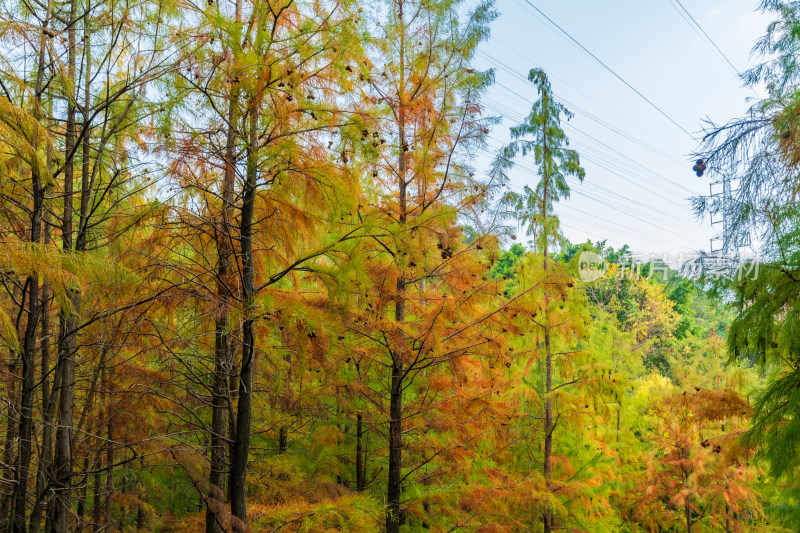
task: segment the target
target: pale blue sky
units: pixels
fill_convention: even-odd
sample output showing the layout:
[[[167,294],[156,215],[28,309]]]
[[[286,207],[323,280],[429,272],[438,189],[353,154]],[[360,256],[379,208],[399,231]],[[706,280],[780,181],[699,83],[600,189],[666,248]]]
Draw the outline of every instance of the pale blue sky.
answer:
[[[477,64],[480,68],[495,67],[497,84],[487,93],[486,112],[505,115],[504,123],[491,132],[493,148],[508,139],[508,126],[522,119],[536,95],[534,87],[524,79],[531,67],[543,67],[550,77],[555,93],[576,115],[565,129],[588,172],[583,185],[573,181],[573,196],[557,208],[565,235],[574,242],[604,239],[616,247],[625,242],[638,252],[661,254],[709,250],[709,239],[718,229],[705,220],[697,220],[691,212],[689,197],[708,193],[708,179],[694,176],[690,156],[698,143],[663,116],[550,25],[524,0],[498,0],[496,7],[501,14],[492,27],[492,38],[480,48]],[[705,116],[719,122],[744,113],[754,92],[743,88],[731,70],[703,41],[669,0],[529,0],[691,134],[698,134]],[[753,44],[763,33],[769,19],[757,11],[756,0],[682,0],[683,4],[740,72],[758,61],[749,55]],[[533,178],[523,167],[512,172],[513,185],[518,188]]]

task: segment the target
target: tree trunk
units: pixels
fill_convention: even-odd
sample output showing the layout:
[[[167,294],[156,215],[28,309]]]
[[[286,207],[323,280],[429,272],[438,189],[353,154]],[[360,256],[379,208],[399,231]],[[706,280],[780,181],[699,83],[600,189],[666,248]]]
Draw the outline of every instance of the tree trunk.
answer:
[[[99,446],[95,456],[95,471],[93,475],[93,488],[92,492],[93,496],[92,507],[92,516],[93,532],[97,533],[102,530],[101,522],[102,510],[101,466],[102,456],[101,450]]]
[[[549,327],[546,325],[544,342],[546,359],[545,364],[545,391],[546,395],[545,404],[544,429],[544,445],[543,470],[546,488],[549,493],[552,489],[551,485],[552,473],[553,418],[552,399],[550,395],[552,391],[552,356],[550,342],[550,334]],[[543,531],[546,533],[551,533],[553,529],[553,515],[549,503],[545,502],[543,513]],[[548,320],[547,316],[544,320]]]
[[[16,395],[15,376],[17,368],[15,361],[17,357],[16,352],[12,351],[9,355],[10,360],[7,366],[8,375],[6,387],[7,396],[5,397],[7,422],[5,437],[5,443],[3,455],[3,476],[6,480],[14,478],[13,453],[12,444],[16,441],[15,436],[20,422],[13,415],[17,401]],[[2,497],[2,503],[0,509],[0,527],[4,532],[10,529],[9,513],[13,500],[14,494],[13,490],[8,492],[4,491]]]
[[[545,404],[544,423],[543,472],[548,497],[552,491],[552,464],[553,430],[552,382],[553,358],[551,348],[549,294],[545,284],[544,297],[545,316],[544,321],[545,378]],[[543,269],[546,277],[548,272],[548,207],[549,175],[546,169],[543,173],[543,193],[541,205],[542,226],[542,237]],[[552,533],[554,517],[549,502],[545,502],[542,515],[543,529],[544,533]],[[545,115],[542,126],[543,144],[543,160],[547,155],[547,105],[543,106]]]
[[[36,331],[39,320],[40,304],[39,279],[38,275],[32,275],[26,280],[24,296],[27,300],[27,320],[22,343],[22,382],[20,400],[20,418],[18,438],[18,452],[16,464],[13,521],[10,528],[11,533],[25,532],[27,528],[26,515],[27,486],[33,446],[32,437],[34,384],[35,380],[35,355],[37,338]],[[38,172],[32,168],[32,179],[33,207],[30,220],[30,242],[38,244],[41,239],[41,230],[44,201],[44,189]],[[44,67],[40,66],[37,78],[37,94],[40,94],[41,79]]]
[[[389,462],[388,469],[386,527],[387,533],[399,533],[403,518],[401,508],[402,478],[402,431],[404,362],[405,346],[399,345],[390,350],[392,363],[389,405]],[[400,65],[400,79],[398,119],[398,173],[399,231],[403,230],[407,216],[407,191],[405,151],[407,147],[405,139],[405,97],[403,88],[405,71],[405,37],[403,29],[400,35],[399,49]],[[395,317],[396,323],[402,323],[405,319],[405,300],[406,280],[402,271],[396,283]],[[398,15],[401,28],[404,24],[404,3],[400,0]]]
[[[224,476],[226,469],[226,444],[225,439],[227,412],[230,399],[228,382],[231,376],[231,361],[230,330],[228,304],[231,287],[230,278],[233,234],[231,222],[234,199],[234,189],[236,165],[236,135],[238,88],[232,88],[229,95],[224,174],[221,194],[222,206],[216,231],[217,265],[217,297],[219,301],[218,317],[215,322],[215,341],[212,409],[210,474],[209,479],[211,493],[208,497],[217,500],[213,505],[224,506]],[[207,507],[206,518],[206,533],[222,533],[222,527],[213,509]],[[237,1],[235,17],[238,23],[241,16],[241,1]]]
[[[17,441],[17,435],[20,421],[14,416],[17,411],[19,396],[17,385],[17,377],[19,352],[13,348],[9,350],[6,379],[4,384],[7,422],[3,455],[3,470],[5,479],[11,479],[15,477],[14,456],[14,450],[13,446]],[[3,493],[0,520],[1,531],[8,531],[11,527],[12,520],[11,513],[15,492],[11,490]],[[19,302],[23,292],[16,283],[13,288],[13,299]],[[20,327],[21,314],[19,314],[15,323],[15,329],[21,338]]]
[[[111,531],[113,526],[112,500],[114,491],[114,414],[110,399],[112,397],[113,367],[110,366],[106,372],[107,407],[108,411],[107,428],[106,457],[106,472],[105,495],[104,517],[105,527],[104,531]]]
[[[83,530],[85,527],[86,501],[88,485],[86,482],[86,478],[84,475],[84,482],[80,484],[76,509],[77,523],[75,529],[78,530]],[[83,459],[83,471],[85,472],[88,468],[88,458]]]
[[[692,533],[693,526],[692,519],[692,512],[690,504],[688,499],[684,506],[685,519],[686,527],[686,533]]]
[[[50,298],[49,285],[46,281],[42,287],[41,310],[41,372],[42,394],[41,392],[42,437],[37,471],[35,493],[35,503],[29,519],[29,529],[31,533],[38,533],[41,528],[42,515],[47,499],[47,475],[51,464],[52,450],[53,419],[54,415],[58,389],[60,385],[60,368],[56,368],[52,386],[50,382],[50,335],[49,302]],[[45,217],[44,243],[49,244],[50,231]]]
[[[77,313],[80,305],[78,291],[71,291],[69,295],[73,310],[62,310],[60,314],[59,352],[57,365],[61,366],[61,382],[59,392],[58,419],[52,475],[53,496],[51,500],[53,533],[67,533],[69,527],[71,492],[71,477],[73,465],[72,440],[76,343],[75,332],[77,328]],[[76,116],[75,99],[69,97],[67,105],[67,115],[65,145],[66,163],[64,177],[64,210],[62,230],[63,250],[68,253],[72,253],[74,236],[73,231],[74,159],[73,155],[76,139]],[[76,21],[77,0],[70,0],[70,8],[68,34],[68,87],[76,82]]]
[[[13,463],[14,459],[13,445],[16,441],[16,435],[19,428],[19,421],[14,416],[18,399],[16,379],[18,354],[13,348],[9,354],[9,361],[7,365],[6,398],[6,410],[7,422],[3,455],[3,470],[5,479],[11,479],[15,476]],[[9,516],[14,495],[13,491],[3,494],[0,522],[4,531],[9,530]]]
[[[255,298],[255,270],[252,239],[253,229],[253,216],[256,192],[258,169],[258,102],[251,102],[246,179],[242,196],[242,206],[240,226],[240,234],[242,265],[242,286],[244,303],[242,333],[242,357],[240,369],[235,441],[231,467],[231,514],[242,522],[235,523],[234,530],[238,528],[246,531],[247,518],[246,513],[246,474],[250,440],[253,379],[255,356],[254,318]]]
[[[402,347],[391,350],[392,368],[390,392],[389,419],[389,466],[388,475],[386,527],[388,533],[398,533],[403,520],[400,504],[402,489],[402,427],[404,364]],[[405,279],[401,276],[397,282],[397,296],[395,310],[395,321],[400,322],[404,321],[405,309]],[[405,184],[402,185],[401,198],[405,199]],[[404,213],[401,218],[405,217]]]
[[[730,513],[730,509],[728,505],[726,505],[725,510],[725,529],[726,533],[731,533],[732,530],[731,525]]]
[[[401,494],[402,444],[402,392],[404,366],[400,355],[393,351],[392,356],[392,367],[389,414],[390,418],[389,425],[389,460],[387,502],[388,506],[386,520],[387,533],[398,533],[402,522],[400,503]]]
[[[234,407],[234,400],[238,405],[238,387],[239,371],[233,347],[231,347],[231,358],[230,375],[227,392],[229,399],[227,415],[228,452],[228,456],[231,463],[228,471],[227,488],[226,494],[228,503],[232,501],[232,464],[235,453],[236,437],[236,410]]]
[[[26,515],[27,486],[33,446],[32,437],[34,384],[35,371],[36,331],[39,320],[40,304],[39,282],[38,275],[28,276],[26,283],[27,320],[22,343],[22,383],[20,401],[20,418],[15,480],[14,515],[11,531],[23,533],[27,530]],[[30,242],[39,244],[40,238],[44,192],[38,173],[32,172],[32,181],[34,205],[31,215],[31,225]]]
[[[356,445],[356,456],[355,460],[356,478],[356,491],[360,492],[364,491],[365,479],[364,461],[365,459],[365,450],[363,446],[363,419],[361,414],[357,414],[356,435],[357,440]]]
[[[278,443],[278,453],[282,454],[286,452],[288,448],[288,431],[286,426],[282,426],[279,428]]]
[[[26,282],[28,304],[27,323],[23,339],[22,350],[22,389],[20,399],[20,418],[18,444],[18,452],[16,464],[13,519],[10,530],[13,533],[24,533],[26,529],[26,507],[28,478],[32,454],[32,436],[34,381],[36,337],[39,309],[39,285],[37,276],[30,276]],[[37,227],[40,223],[41,201],[39,207],[34,207],[32,218],[32,242],[38,242],[39,234]],[[41,189],[37,183],[33,189]],[[39,196],[38,192],[34,192],[34,197]],[[34,180],[39,181],[37,176]]]
[[[210,458],[209,493],[206,497],[216,502],[206,506],[206,533],[222,533],[222,526],[216,515],[224,504],[223,488],[226,465],[225,449],[226,447],[225,438],[227,406],[228,378],[226,370],[229,366],[229,356],[227,322],[227,311],[223,311],[225,316],[217,320],[215,336],[215,364],[213,389]]]
[[[9,528],[11,532],[24,532],[26,528],[26,506],[28,478],[33,447],[32,436],[36,338],[37,325],[40,317],[39,275],[32,275],[26,280],[27,300],[28,307],[27,320],[22,345],[22,381],[20,399],[20,414],[18,438],[18,452],[15,473],[15,487],[13,497],[13,518]],[[44,205],[44,189],[38,170],[32,167],[31,178],[31,187],[33,199],[30,222],[30,242],[37,244],[41,239],[41,230]],[[35,86],[35,100],[34,115],[37,121],[42,120],[41,97],[43,90],[46,39],[43,31],[39,41],[39,53]],[[48,25],[53,2],[48,2],[48,10],[42,29]],[[32,144],[36,147],[36,141]]]

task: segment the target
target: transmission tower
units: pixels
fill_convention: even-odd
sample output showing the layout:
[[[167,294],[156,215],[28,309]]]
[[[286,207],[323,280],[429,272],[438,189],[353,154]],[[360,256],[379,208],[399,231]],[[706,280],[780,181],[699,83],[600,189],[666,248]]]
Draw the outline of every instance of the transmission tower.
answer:
[[[738,253],[739,249],[750,246],[750,233],[742,233],[734,230],[734,226],[732,222],[734,208],[737,202],[734,195],[738,188],[738,179],[732,179],[727,175],[720,179],[709,183],[708,210],[712,226],[721,226],[721,231],[710,239],[710,250],[711,254],[729,252]]]

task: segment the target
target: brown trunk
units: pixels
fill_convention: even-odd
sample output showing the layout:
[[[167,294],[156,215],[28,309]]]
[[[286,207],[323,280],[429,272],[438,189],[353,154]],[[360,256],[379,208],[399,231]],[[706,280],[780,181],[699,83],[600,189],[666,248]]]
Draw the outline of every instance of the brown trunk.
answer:
[[[279,428],[278,443],[278,453],[282,454],[286,452],[288,448],[288,430],[286,426],[282,426]]]
[[[404,346],[397,346],[391,350],[392,368],[390,387],[389,426],[389,465],[388,472],[386,526],[387,533],[399,533],[401,524],[404,522],[400,505],[402,489],[402,414],[403,410]],[[398,93],[398,154],[399,220],[401,227],[405,224],[407,215],[407,202],[405,119],[405,93],[404,88],[405,64],[404,1],[398,2],[398,17],[401,28],[399,47],[400,71],[400,87]],[[396,288],[395,319],[399,324],[405,320],[405,297],[406,283],[402,271],[398,277]]]
[[[726,505],[725,510],[725,529],[726,533],[731,533],[732,530],[731,525],[730,513],[730,509],[728,505]]]
[[[388,533],[398,533],[402,520],[400,504],[401,493],[402,445],[402,398],[403,374],[404,370],[401,355],[392,351],[392,368],[389,413],[389,465],[388,476],[386,528]]]
[[[400,345],[392,348],[390,352],[392,362],[389,411],[389,463],[388,468],[386,526],[387,533],[399,533],[401,524],[404,522],[401,509],[402,479],[402,430],[404,363],[405,346]],[[405,131],[404,70],[405,37],[403,28],[400,35],[399,49],[400,59],[400,81],[398,119],[398,164],[399,220],[401,227],[405,224],[407,215],[407,191],[405,150],[406,146]],[[405,300],[406,280],[401,271],[396,284],[395,319],[399,324],[405,320]],[[404,24],[403,1],[399,1],[398,19],[402,28]]]
[[[215,367],[213,379],[213,387],[210,462],[210,473],[209,477],[210,489],[207,497],[218,501],[207,507],[206,514],[206,533],[222,533],[222,526],[214,510],[219,510],[224,503],[223,491],[226,466],[225,447],[226,449],[225,437],[227,408],[228,378],[227,372],[230,365],[228,341],[229,337],[227,329],[227,311],[222,312],[226,315],[217,321],[215,335]]]
[[[236,447],[236,415],[233,405],[234,399],[238,400],[237,396],[238,390],[238,366],[235,359],[236,350],[231,341],[231,337],[229,333],[228,357],[226,370],[228,378],[228,382],[222,386],[228,387],[225,392],[228,445],[228,456],[230,460],[227,482],[226,500],[232,503],[233,483],[233,463]],[[232,210],[234,198],[233,189],[236,172],[236,125],[240,118],[234,103],[239,101],[239,92],[238,87],[231,91],[231,106],[229,110],[229,120],[226,144],[225,178],[226,182],[225,186],[230,186],[230,195],[227,201],[223,194],[223,206]],[[235,0],[234,47],[232,51],[235,63],[242,44],[241,28],[242,10],[242,0]],[[231,233],[227,245],[232,248],[234,237]],[[228,223],[226,227],[232,229],[232,224]]]
[[[24,296],[27,302],[27,320],[22,343],[22,382],[20,400],[20,416],[17,459],[16,463],[14,501],[14,515],[10,530],[14,532],[26,532],[26,503],[28,478],[32,454],[33,405],[35,368],[36,332],[39,320],[40,306],[39,275],[32,275],[26,281]],[[32,172],[33,207],[31,214],[31,222],[30,243],[40,243],[44,193],[38,173]]]
[[[693,526],[692,519],[692,511],[688,499],[684,506],[685,519],[686,527],[686,533],[692,533]]]
[[[242,356],[239,377],[239,390],[237,407],[236,430],[230,477],[231,489],[231,514],[240,520],[246,530],[247,519],[246,510],[246,477],[250,438],[252,401],[253,397],[253,380],[255,357],[254,317],[253,312],[255,305],[255,270],[252,237],[253,233],[253,215],[255,202],[258,171],[258,102],[251,102],[246,179],[242,196],[242,205],[240,225],[240,234],[242,265],[242,284],[244,307],[244,318],[242,328]]]
[[[231,361],[230,330],[228,305],[231,287],[230,278],[233,236],[231,222],[234,199],[234,190],[236,163],[236,133],[238,89],[234,88],[230,91],[225,156],[225,167],[221,195],[222,205],[216,232],[217,262],[217,297],[219,301],[218,317],[215,322],[215,336],[214,369],[212,392],[212,412],[209,480],[211,493],[208,497],[217,500],[213,505],[220,509],[224,504],[224,477],[226,469],[226,444],[225,440],[226,422],[230,398],[228,382],[231,376]],[[221,533],[223,528],[213,508],[206,507],[206,533]],[[236,20],[240,20],[241,2],[236,5]]]
[[[22,340],[22,380],[20,400],[20,418],[18,438],[18,451],[16,464],[13,521],[9,530],[14,533],[27,531],[26,513],[27,486],[32,454],[33,404],[35,373],[36,330],[39,322],[40,304],[39,279],[38,275],[28,276],[23,295],[28,306],[26,326]],[[32,176],[33,207],[30,220],[30,242],[39,243],[41,239],[41,230],[44,196],[44,191],[39,173],[34,170]],[[40,67],[37,78],[41,76],[44,68]],[[37,90],[42,80],[37,79]]]
[[[23,293],[23,302],[26,297],[28,306],[26,326],[22,340],[22,378],[19,411],[18,452],[15,467],[15,485],[13,497],[13,517],[9,529],[12,533],[26,531],[26,506],[28,478],[32,453],[33,403],[35,367],[36,333],[40,312],[39,275],[28,276]],[[32,168],[31,177],[31,188],[33,203],[30,221],[30,243],[39,243],[41,239],[41,229],[44,205],[44,189],[37,169]],[[41,105],[41,95],[43,90],[45,51],[45,37],[43,32],[40,42],[35,89],[35,101],[34,116],[39,122],[42,118]],[[51,4],[49,4],[46,18],[43,24],[43,29],[49,22]]]
[[[36,333],[39,316],[39,289],[38,276],[30,276],[26,283],[27,305],[27,321],[22,344],[22,383],[20,399],[20,418],[15,480],[13,521],[10,528],[11,533],[24,533],[27,528],[26,513],[27,487],[33,447],[32,436],[34,384],[35,365]],[[34,180],[34,206],[31,223],[31,242],[38,242],[41,210],[41,189],[36,176]]]
[[[78,492],[78,497],[76,509],[77,522],[75,530],[83,530],[85,527],[86,501],[88,485],[85,481],[86,478],[84,476],[84,482],[80,483],[80,488]],[[84,459],[83,464],[83,471],[85,472],[88,467],[88,459]]]
[[[41,341],[40,345],[41,355],[40,379],[42,384],[41,400],[42,426],[42,437],[37,471],[35,493],[35,503],[29,519],[29,529],[31,533],[37,533],[41,530],[42,514],[46,504],[47,474],[51,464],[52,450],[53,416],[54,416],[57,394],[57,389],[60,384],[60,371],[56,369],[52,387],[50,383],[50,322],[49,318],[50,304],[50,297],[49,284],[45,282],[42,289],[41,308]],[[50,232],[47,217],[45,211],[44,222],[44,244],[50,244]]]
[[[356,491],[361,492],[364,490],[365,480],[365,471],[364,467],[365,453],[366,451],[363,446],[363,419],[361,414],[357,414],[356,435],[357,440],[356,445],[356,459],[355,463],[356,475]]]
[[[137,507],[136,526],[137,533],[143,531],[144,527],[144,521],[145,517],[144,512],[144,502],[146,494],[144,485],[140,478],[138,490],[138,497],[140,501]],[[140,456],[139,461],[140,476],[144,474],[145,469],[144,458]],[[203,502],[202,496],[200,499],[200,506],[198,510],[202,510]]]
[[[548,291],[545,287],[544,296],[545,315],[544,322],[545,377],[545,402],[544,425],[543,470],[546,488],[548,492],[552,491],[552,466],[553,428],[552,383],[552,367],[553,360],[551,348],[549,300]],[[547,213],[549,182],[549,177],[546,170],[543,174],[543,195],[541,207],[542,223],[543,269],[546,276],[548,271],[548,256]],[[553,514],[548,502],[543,506],[542,520],[544,533],[551,533],[553,529]],[[546,117],[543,123],[543,133],[544,139],[543,152],[547,152],[546,131],[545,126],[547,122]]]
[[[106,383],[107,399],[106,403],[108,411],[107,428],[106,457],[106,473],[104,513],[105,531],[111,530],[113,526],[112,501],[114,490],[114,416],[112,403],[110,399],[113,395],[112,387],[113,379],[113,368],[111,365],[106,372]]]
[[[77,327],[76,314],[80,306],[78,291],[71,291],[69,296],[73,309],[69,311],[62,310],[60,314],[60,327],[57,365],[61,366],[61,381],[59,390],[58,419],[52,475],[53,498],[49,501],[52,507],[52,533],[67,533],[69,526],[71,502],[71,477],[73,465],[72,440],[76,344],[75,331]],[[66,164],[64,178],[64,213],[62,231],[63,249],[68,252],[72,252],[74,239],[73,220],[74,169],[73,156],[76,139],[76,117],[75,98],[68,98],[65,146]],[[76,21],[77,0],[71,0],[70,7],[68,34],[68,87],[76,82]]]
[[[545,391],[546,395],[545,404],[544,429],[544,448],[543,457],[544,463],[543,470],[546,488],[548,492],[552,490],[551,484],[552,474],[553,417],[552,400],[550,394],[552,391],[552,356],[550,346],[550,335],[549,326],[546,325],[544,342],[546,359],[545,364]],[[551,533],[553,529],[553,515],[549,504],[545,503],[543,514],[543,529],[545,533]],[[548,321],[548,316],[544,318]]]
[[[235,350],[231,349],[231,360],[230,375],[227,394],[230,399],[228,404],[227,415],[228,454],[229,459],[232,463],[235,451],[236,431],[236,411],[234,407],[234,402],[238,403],[238,377],[239,372],[235,354]],[[229,468],[228,472],[226,498],[229,503],[232,500],[231,495],[232,490],[231,477],[231,469]]]
[[[93,483],[92,492],[93,496],[92,501],[92,516],[93,532],[98,533],[102,528],[101,524],[102,508],[101,466],[102,456],[101,450],[99,447],[95,455],[95,471],[93,474]]]
[[[3,455],[3,470],[5,479],[11,479],[15,476],[12,463],[14,454],[13,447],[19,427],[19,420],[15,418],[16,407],[19,400],[16,380],[18,353],[12,349],[9,354],[9,361],[7,365],[7,376],[5,385],[6,395],[6,410],[7,422]],[[0,521],[3,531],[7,531],[9,527],[9,514],[13,498],[13,491],[3,493]],[[19,297],[19,291],[15,286],[15,298]]]

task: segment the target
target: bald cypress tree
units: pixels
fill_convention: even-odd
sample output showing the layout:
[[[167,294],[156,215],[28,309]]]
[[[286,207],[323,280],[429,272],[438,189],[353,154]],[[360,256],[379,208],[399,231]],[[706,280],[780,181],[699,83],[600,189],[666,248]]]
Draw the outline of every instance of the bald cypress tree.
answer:
[[[543,321],[533,323],[541,330],[542,352],[544,371],[543,395],[542,452],[543,475],[547,492],[553,491],[553,436],[555,428],[552,394],[554,390],[554,367],[553,332],[555,323],[563,324],[563,320],[551,320],[558,312],[552,305],[556,299],[564,300],[567,284],[560,265],[554,265],[549,258],[549,247],[561,241],[558,220],[553,211],[554,202],[568,197],[570,188],[566,180],[571,176],[582,180],[586,172],[581,168],[578,153],[568,148],[569,142],[561,126],[562,117],[569,120],[573,115],[554,98],[551,86],[543,69],[531,69],[528,78],[537,88],[539,97],[523,122],[511,128],[512,142],[503,148],[494,162],[493,173],[505,180],[516,158],[531,156],[538,169],[539,181],[532,186],[526,185],[521,193],[509,193],[504,200],[515,212],[519,221],[534,238],[537,253],[541,254],[543,271],[545,276],[555,267],[552,277],[545,281],[542,296]],[[544,533],[550,533],[554,528],[554,514],[549,503],[545,502],[542,509],[542,521]]]
[[[727,202],[721,203],[703,197],[695,200],[697,214],[722,214],[727,220],[726,246],[731,252],[753,235],[758,237],[761,258],[758,268],[747,266],[734,273],[732,282],[724,284],[724,288],[733,292],[738,313],[729,330],[728,347],[731,362],[755,363],[770,376],[756,399],[750,430],[745,437],[746,444],[760,445],[760,454],[768,463],[773,480],[794,479],[800,467],[800,422],[796,415],[800,405],[800,344],[797,333],[800,322],[800,211],[797,207],[797,192],[800,188],[800,82],[800,6],[796,1],[764,0],[760,9],[775,18],[753,50],[766,59],[742,77],[748,85],[764,84],[768,95],[753,104],[745,115],[721,125],[710,123],[697,154],[706,162],[709,177],[736,180],[737,184]],[[795,503],[783,508],[795,525],[800,522],[800,507]]]

